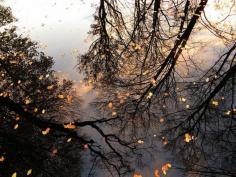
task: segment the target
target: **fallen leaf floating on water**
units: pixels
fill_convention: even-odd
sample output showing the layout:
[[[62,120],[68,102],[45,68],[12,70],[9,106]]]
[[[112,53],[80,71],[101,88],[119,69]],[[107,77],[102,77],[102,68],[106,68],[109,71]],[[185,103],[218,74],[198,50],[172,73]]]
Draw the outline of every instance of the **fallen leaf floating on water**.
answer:
[[[224,114],[226,115],[230,115],[231,113],[231,111],[229,110],[227,111],[225,111]]]
[[[55,155],[59,152],[58,151],[57,149],[53,149],[52,152],[53,155]]]
[[[59,97],[57,98],[63,99],[64,97],[65,96],[61,94],[57,96]]]
[[[12,60],[11,62],[10,60],[10,64],[16,64],[18,62],[16,60]]]
[[[140,144],[144,144],[144,142],[145,141],[141,140],[136,141]]]
[[[184,97],[180,97],[180,101],[182,102],[186,102],[187,99]]]
[[[41,134],[45,135],[49,134],[50,130],[50,128],[47,128],[41,132],[43,133]]]
[[[3,156],[0,157],[0,162],[3,162],[5,159],[5,157]]]
[[[41,75],[41,77],[40,75],[38,79],[41,80],[43,79],[43,75]]]
[[[140,174],[134,174],[134,176],[132,177],[144,177]]]
[[[48,85],[50,86],[47,86],[48,91],[49,90],[53,89],[54,86],[52,85]]]
[[[16,129],[20,126],[18,124],[15,124],[14,129]]]
[[[30,104],[32,101],[31,99],[26,99],[25,102],[26,105]]]
[[[153,95],[153,93],[151,92],[149,92],[147,98],[148,99],[150,99]]]
[[[29,169],[27,172],[27,176],[31,175],[32,173],[32,169]]]
[[[192,140],[193,140],[194,137],[189,134],[190,133],[185,133],[184,137],[184,141],[188,143]]]
[[[42,111],[42,115],[43,114],[46,112],[44,108]]]
[[[15,171],[12,175],[12,177],[17,177],[17,173]]]
[[[113,111],[112,114],[113,117],[116,117],[117,116],[117,112]]]
[[[38,108],[34,108],[34,112],[38,112]]]
[[[72,103],[73,96],[69,95],[67,95],[67,101],[68,103]]]
[[[16,115],[16,119],[14,120],[19,121],[20,120],[20,116],[18,115]]]
[[[84,144],[84,148],[85,150],[89,148],[88,144]]]
[[[76,127],[77,126],[71,123],[67,124],[66,125],[65,123],[64,128],[69,129],[75,129]]]
[[[168,143],[168,142],[167,138],[163,137],[162,136],[162,141],[163,145],[167,145]]]
[[[219,102],[215,100],[214,100],[210,103],[212,103],[212,105],[216,107],[219,106]]]
[[[155,169],[154,172],[154,176],[156,177],[160,177],[158,169]]]
[[[164,117],[160,117],[159,122],[162,123],[165,121]]]
[[[156,85],[156,80],[154,78],[150,80],[150,82],[152,85]]]
[[[164,175],[166,175],[168,170],[169,170],[170,167],[171,169],[171,164],[169,163],[167,163],[162,166],[162,171]]]
[[[112,109],[111,108],[113,107],[113,103],[111,102],[108,103],[108,108]]]
[[[72,138],[70,138],[68,139],[67,140],[68,143],[71,142]]]

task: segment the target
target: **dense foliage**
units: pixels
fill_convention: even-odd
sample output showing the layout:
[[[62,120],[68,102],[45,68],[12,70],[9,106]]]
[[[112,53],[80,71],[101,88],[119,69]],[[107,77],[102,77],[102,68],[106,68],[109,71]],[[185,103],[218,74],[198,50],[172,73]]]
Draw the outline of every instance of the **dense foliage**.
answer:
[[[1,175],[6,176],[10,176],[15,173],[19,176],[26,176],[27,172],[35,176],[69,176],[78,176],[80,171],[80,155],[79,155],[81,144],[75,142],[71,143],[65,135],[55,132],[53,136],[46,136],[54,130],[46,125],[52,121],[65,122],[72,121],[71,117],[76,118],[78,114],[75,110],[71,111],[71,104],[79,105],[78,99],[74,98],[72,103],[73,90],[72,90],[72,82],[56,78],[56,73],[51,68],[53,64],[53,59],[38,51],[37,43],[32,42],[29,38],[20,36],[16,32],[15,27],[9,27],[3,30],[3,26],[15,20],[11,15],[10,9],[0,5],[0,25],[1,29],[0,36],[0,113],[1,120],[0,125],[0,157],[1,161],[0,167]],[[45,124],[40,123],[32,116],[39,117]]]

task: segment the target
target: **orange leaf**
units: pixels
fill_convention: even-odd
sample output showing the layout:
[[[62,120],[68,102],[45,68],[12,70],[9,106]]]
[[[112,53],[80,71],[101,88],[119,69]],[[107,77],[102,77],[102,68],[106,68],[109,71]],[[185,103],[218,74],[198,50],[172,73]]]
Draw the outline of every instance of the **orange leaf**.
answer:
[[[134,174],[134,176],[132,177],[142,177],[142,175],[140,174]]]
[[[169,163],[167,163],[162,166],[162,171],[164,175],[166,175],[168,170],[169,170],[170,167],[171,169],[171,164]]]
[[[5,157],[3,156],[0,157],[0,162],[3,162],[5,159]]]
[[[68,103],[72,103],[73,96],[69,95],[67,95],[67,101]]]
[[[58,150],[57,149],[53,149],[52,152],[52,154],[56,155],[58,152]]]
[[[70,123],[69,124],[65,124],[64,127],[64,128],[69,129],[75,129],[76,127],[74,124]]]
[[[108,103],[108,108],[112,109],[111,108],[113,107],[113,103],[111,102]]]
[[[154,172],[154,176],[156,177],[160,177],[158,169],[155,169]]]

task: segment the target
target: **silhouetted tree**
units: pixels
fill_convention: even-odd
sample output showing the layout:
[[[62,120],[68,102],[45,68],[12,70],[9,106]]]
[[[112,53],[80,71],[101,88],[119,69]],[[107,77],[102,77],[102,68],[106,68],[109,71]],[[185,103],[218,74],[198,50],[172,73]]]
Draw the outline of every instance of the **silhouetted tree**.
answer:
[[[63,122],[68,120],[72,116],[76,118],[76,111],[71,112],[69,106],[72,101],[73,90],[71,88],[72,82],[64,80],[60,83],[54,72],[51,68],[53,64],[52,58],[47,56],[43,53],[37,51],[37,44],[26,38],[17,35],[14,27],[9,29],[1,29],[0,36],[0,103],[1,129],[0,134],[1,162],[1,175],[5,176],[9,176],[16,172],[20,176],[26,176],[27,171],[32,169],[32,176],[66,176],[70,173],[70,176],[78,176],[80,171],[80,159],[79,150],[73,150],[77,148],[81,149],[82,145],[76,142],[70,143],[66,143],[68,138],[59,134],[50,137],[46,135],[53,131],[46,126],[46,122],[42,127],[35,126],[34,120],[31,114],[36,117],[40,116],[44,120],[50,122],[54,120]],[[6,25],[14,20],[11,14],[11,10],[0,5],[0,27]],[[78,106],[79,102],[74,99],[74,104]]]
[[[0,22],[1,26],[0,39],[0,102],[1,128],[0,132],[1,152],[0,151],[1,174],[8,176],[15,173],[19,176],[24,176],[32,171],[32,176],[79,176],[80,168],[80,155],[81,149],[88,151],[93,155],[95,164],[99,163],[104,165],[108,169],[111,174],[115,173],[121,176],[131,170],[129,166],[129,155],[128,151],[135,152],[136,146],[136,142],[132,142],[120,139],[118,135],[106,131],[99,126],[108,122],[115,121],[112,119],[99,118],[89,121],[83,121],[79,112],[80,103],[79,99],[75,96],[71,81],[60,79],[56,72],[51,69],[53,63],[53,59],[38,51],[37,43],[33,42],[27,37],[18,36],[14,27],[9,27],[3,30],[3,27],[14,20],[9,9],[0,5]],[[89,127],[96,131],[96,133],[104,139],[104,143],[85,136],[80,133],[83,127]]]
[[[187,172],[205,176],[236,176],[235,161],[235,132],[236,128],[235,119],[235,74],[236,70],[235,55],[235,27],[226,21],[232,16],[235,10],[235,0],[228,2],[229,12],[222,21],[214,23],[208,19],[205,10],[208,0],[183,0],[179,1],[145,0],[126,1],[106,0],[101,0],[95,15],[95,22],[92,26],[91,34],[97,39],[92,43],[87,53],[80,57],[79,69],[86,74],[88,80],[95,82],[95,86],[101,92],[96,104],[105,107],[109,105],[110,113],[117,119],[116,127],[132,140],[136,140],[140,137],[149,137],[153,129],[161,129],[160,136],[165,146],[171,148],[182,161]],[[194,39],[205,34],[214,38],[216,43],[221,43],[220,49],[216,50],[220,56],[204,53],[205,41],[195,43]],[[210,63],[205,65],[196,60],[194,49],[198,51],[199,56],[204,57],[204,62],[211,59]],[[216,1],[214,4],[220,6]]]

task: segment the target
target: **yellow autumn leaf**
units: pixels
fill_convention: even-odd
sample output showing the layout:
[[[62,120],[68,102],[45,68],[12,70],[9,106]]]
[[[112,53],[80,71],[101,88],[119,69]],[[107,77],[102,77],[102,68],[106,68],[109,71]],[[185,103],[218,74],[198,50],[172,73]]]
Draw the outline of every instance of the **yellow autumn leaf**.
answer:
[[[186,102],[187,99],[184,97],[180,97],[180,101],[182,102]]]
[[[210,103],[212,103],[212,105],[216,107],[219,106],[219,102],[215,100],[214,100]]]
[[[43,78],[43,75],[42,75],[37,78],[40,80],[44,79]]]
[[[43,115],[46,111],[44,108],[42,111],[42,113]]]
[[[188,143],[192,140],[193,140],[193,135],[192,137],[189,133],[185,133],[184,137],[184,141]]]
[[[27,172],[27,176],[31,175],[32,173],[32,169],[29,169]]]
[[[58,98],[63,99],[64,97],[64,95],[60,94],[59,93]]]
[[[112,114],[113,117],[117,116],[117,112],[113,111]]]
[[[12,177],[17,177],[17,173],[15,171],[12,175]]]
[[[14,125],[14,129],[16,129],[20,126],[17,124],[16,124]]]
[[[50,128],[46,128],[46,129],[42,131],[43,136],[44,135],[46,135],[50,132]]]
[[[16,64],[18,62],[16,60],[12,60],[11,62],[10,60],[10,64]]]
[[[32,101],[31,99],[26,99],[25,102],[26,105],[30,104]]]
[[[150,99],[153,95],[153,93],[151,92],[149,92],[147,98],[148,99]]]
[[[226,115],[230,115],[231,113],[231,111],[229,110],[227,111],[225,111],[224,114]]]
[[[70,138],[68,139],[67,140],[68,143],[71,142],[72,138]]]
[[[145,141],[141,140],[136,141],[139,143],[137,144],[144,144],[144,142]]]
[[[48,85],[50,86],[47,86],[48,91],[49,90],[53,89],[54,86],[52,85]]]

